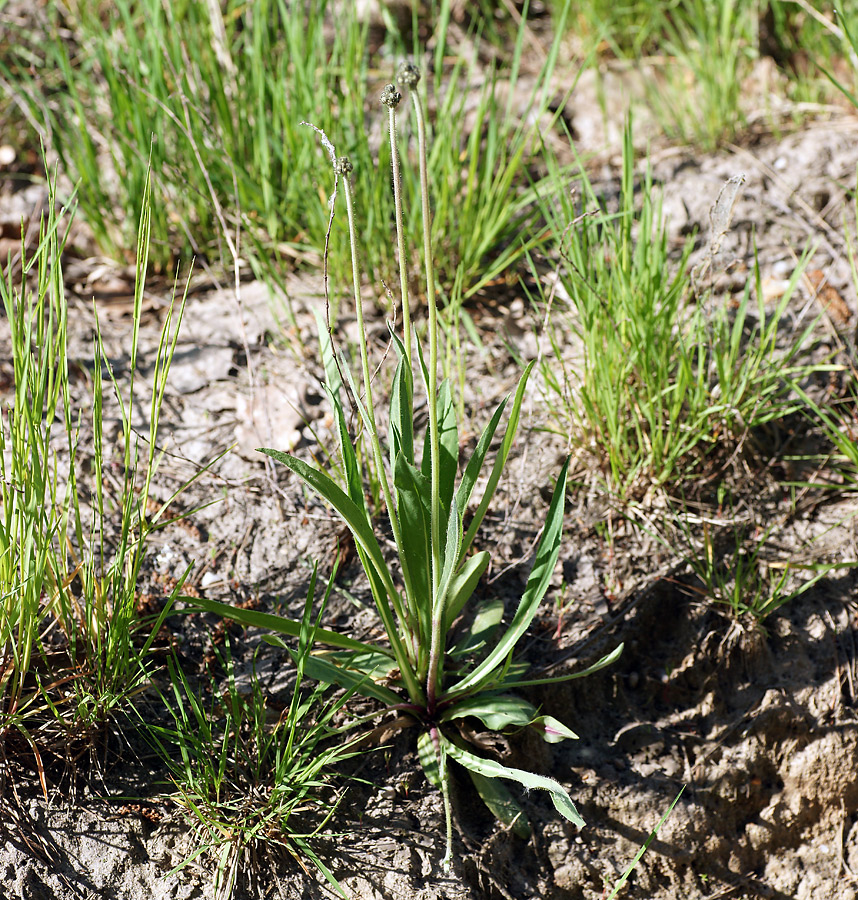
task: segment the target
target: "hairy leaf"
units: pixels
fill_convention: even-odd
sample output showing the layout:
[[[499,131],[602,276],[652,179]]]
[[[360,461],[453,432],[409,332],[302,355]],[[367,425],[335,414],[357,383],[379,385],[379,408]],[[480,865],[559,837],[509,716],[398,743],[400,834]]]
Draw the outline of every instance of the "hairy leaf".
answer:
[[[413,594],[417,601],[417,614],[420,620],[421,634],[429,634],[431,611],[429,603],[420,603],[418,598],[429,598],[431,594],[431,565],[430,522],[431,486],[424,474],[408,461],[402,453],[395,458],[394,483],[397,494],[398,514],[403,545],[399,547],[400,557],[407,567]]]
[[[398,704],[402,702],[402,698],[390,689],[375,683],[372,678],[377,669],[356,671],[345,667],[340,663],[332,663],[322,657],[316,656],[307,656],[304,661],[304,674],[314,680],[330,684],[335,684],[363,695],[377,700],[389,706]],[[297,655],[292,652],[293,660]]]
[[[448,602],[445,611],[445,618],[444,629],[446,633],[473,594],[482,575],[488,566],[490,559],[490,554],[486,551],[481,551],[463,562],[459,570],[452,579],[448,593]],[[463,507],[459,506],[460,512]]]
[[[538,685],[564,682],[588,676],[610,665],[618,659],[624,650],[624,643],[620,643],[615,649],[592,665],[583,670],[562,675],[531,679],[520,679],[512,674],[507,680],[508,686],[513,687],[534,686]]]
[[[441,788],[440,766],[435,746],[430,733],[428,731],[424,731],[419,735],[417,743],[419,760],[429,782],[437,788]]]
[[[466,553],[472,542],[488,508],[506,464],[518,426],[522,402],[527,381],[535,363],[535,360],[525,368],[518,385],[515,395],[512,408],[500,449],[496,457],[490,476],[479,505],[476,511],[463,541],[462,553]]]
[[[539,732],[547,743],[557,743],[567,739],[578,739],[578,735],[558,720],[551,716],[545,715],[535,718],[529,725]]]
[[[506,396],[497,408],[482,434],[472,455],[465,468],[457,493],[457,499],[460,509],[464,512],[469,502],[472,491],[482,469],[487,454],[508,400]]]
[[[408,463],[414,464],[412,380],[412,374],[405,357],[401,356],[398,362],[392,385],[390,400],[390,416],[389,437],[391,468],[395,471],[397,457],[401,454]]]
[[[527,789],[540,789],[548,791],[555,807],[566,819],[579,827],[584,827],[585,823],[575,807],[566,789],[558,781],[523,770],[504,766],[496,761],[479,757],[444,739],[444,748],[449,755],[466,768],[488,778],[501,778],[517,781]]]
[[[333,409],[338,433],[340,450],[346,481],[348,495],[369,522],[369,514],[367,510],[360,470],[357,460],[355,448],[349,433],[341,403],[336,394],[326,386],[330,402]]]
[[[444,607],[454,571],[458,563],[462,534],[459,512],[454,498],[453,497],[448,519],[446,541],[444,550],[443,565],[438,586],[438,594],[435,599],[436,613],[443,616]]]
[[[538,548],[534,565],[529,577],[525,591],[510,625],[498,643],[484,660],[468,675],[450,689],[445,696],[454,696],[469,690],[490,679],[509,653],[514,649],[518,641],[528,628],[547,589],[558,558],[562,528],[568,458],[561,469],[547,516],[544,531]]]
[[[526,839],[531,835],[531,825],[521,806],[508,789],[496,777],[488,777],[470,768],[468,773],[474,785],[482,800],[497,819],[504,824],[512,828],[513,833],[517,836]]]
[[[237,622],[247,627],[257,627],[296,637],[300,636],[302,622],[273,614],[238,608],[228,604],[202,597],[185,597],[190,609],[196,609],[222,616]],[[383,648],[358,641],[341,634],[322,628],[316,628],[315,639],[322,643],[348,650],[368,651],[390,657],[390,652]]]
[[[504,694],[494,695],[480,695],[470,697],[450,707],[442,716],[442,721],[461,719],[470,716],[477,718],[491,731],[501,731],[509,727],[526,727],[534,721],[537,715],[537,710],[531,703],[513,695]]]
[[[504,602],[499,598],[491,598],[480,604],[472,623],[459,640],[448,652],[451,657],[460,657],[466,655],[472,655],[482,649],[493,636],[500,624],[504,614]]]

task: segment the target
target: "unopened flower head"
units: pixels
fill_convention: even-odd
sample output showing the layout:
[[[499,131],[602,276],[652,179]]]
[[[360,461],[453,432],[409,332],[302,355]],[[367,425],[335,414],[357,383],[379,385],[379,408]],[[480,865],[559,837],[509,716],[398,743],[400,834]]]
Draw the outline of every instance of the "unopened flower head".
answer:
[[[390,109],[395,109],[401,101],[402,94],[396,89],[396,85],[391,83],[386,85],[382,91],[380,98],[382,104],[386,106]]]
[[[334,171],[336,175],[343,176],[347,175],[353,171],[353,166],[349,158],[349,157],[344,156],[337,158],[334,164]]]
[[[398,81],[407,87],[414,88],[420,80],[421,76],[420,69],[412,63],[404,62],[400,66],[398,72]]]

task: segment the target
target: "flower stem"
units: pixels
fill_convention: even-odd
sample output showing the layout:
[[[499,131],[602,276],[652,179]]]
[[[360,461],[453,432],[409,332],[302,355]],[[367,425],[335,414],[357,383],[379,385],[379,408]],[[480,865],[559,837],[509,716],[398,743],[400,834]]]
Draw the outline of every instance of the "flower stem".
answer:
[[[363,314],[362,297],[352,190],[350,175],[352,168],[350,161],[344,156],[336,161],[335,173],[343,178],[350,241],[355,309],[358,330],[368,429],[375,463],[387,508],[394,540],[398,546],[402,546],[402,537],[384,464],[381,446],[376,425],[366,334]],[[412,665],[414,648],[407,644],[404,649],[412,659],[399,659],[401,673],[410,697],[417,702],[421,698],[422,692],[414,676]],[[395,590],[391,598],[402,631],[406,634],[414,634],[414,624],[403,609],[399,595]]]
[[[403,223],[400,172],[396,128],[395,110],[401,99],[401,95],[392,83],[385,87],[381,97],[382,103],[389,108],[389,132],[394,198],[401,300],[403,315],[403,339],[409,371],[413,371],[412,364],[412,347],[410,305],[408,288],[407,261]]]
[[[437,402],[438,336],[437,308],[431,236],[431,225],[424,111],[421,99],[416,87],[419,77],[419,70],[407,64],[400,68],[400,80],[409,85],[417,122],[419,168],[424,247],[424,259],[429,320],[429,365],[427,391],[428,396],[431,485],[430,519],[432,560],[432,596],[433,610],[431,630],[430,653],[426,684],[427,710],[431,715],[434,710],[440,676],[441,642],[441,630],[443,619],[443,598],[438,595],[443,562],[442,547],[440,497],[440,447]]]

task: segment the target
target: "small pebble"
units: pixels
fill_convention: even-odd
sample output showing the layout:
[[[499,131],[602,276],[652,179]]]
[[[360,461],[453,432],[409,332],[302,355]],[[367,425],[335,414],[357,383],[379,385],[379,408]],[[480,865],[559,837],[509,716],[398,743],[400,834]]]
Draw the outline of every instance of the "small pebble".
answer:
[[[0,167],[10,166],[15,160],[17,156],[15,149],[9,145],[0,145]]]
[[[200,580],[200,587],[205,588],[212,586],[210,585],[221,583],[223,580],[223,576],[207,570],[202,576]]]
[[[777,171],[784,171],[788,166],[788,161],[785,156],[780,156],[775,160],[773,164],[773,168]]]

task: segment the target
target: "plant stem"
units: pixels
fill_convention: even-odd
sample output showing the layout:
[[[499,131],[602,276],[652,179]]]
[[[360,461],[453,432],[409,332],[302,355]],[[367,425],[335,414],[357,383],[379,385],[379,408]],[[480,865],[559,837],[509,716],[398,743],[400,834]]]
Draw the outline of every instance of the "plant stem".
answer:
[[[446,849],[442,864],[445,874],[449,874],[452,860],[452,818],[449,791],[449,772],[446,751],[442,748],[440,735],[437,727],[431,727],[430,734],[439,763],[439,776],[441,783],[442,795],[444,806],[446,825]]]
[[[440,445],[438,429],[437,392],[438,343],[437,307],[431,237],[431,214],[429,206],[429,193],[424,112],[421,99],[414,83],[411,92],[417,120],[419,166],[424,245],[424,258],[429,319],[429,365],[427,391],[428,397],[431,482],[431,504],[430,508],[432,560],[432,590],[433,610],[431,644],[426,690],[428,712],[433,713],[435,704],[441,652],[441,629],[443,618],[443,600],[438,593],[443,562],[440,505]]]
[[[412,363],[412,350],[410,304],[408,289],[407,262],[402,213],[401,183],[396,132],[395,110],[401,97],[394,85],[388,85],[382,95],[382,103],[388,107],[389,117],[389,134],[394,197],[401,299],[403,314],[403,339],[409,371],[413,372]]]
[[[349,175],[352,168],[347,158],[341,158],[336,161],[335,172],[343,178],[351,249],[353,284],[367,416],[367,422],[374,459],[382,489],[396,546],[404,545],[383,460],[382,451],[375,423],[375,416],[365,327],[363,315],[360,272],[358,262],[358,253],[352,191]],[[416,701],[421,697],[422,692],[415,678],[412,666],[413,659],[398,659],[402,676],[410,697]],[[398,593],[391,587],[391,600],[401,627],[406,634],[414,634],[414,628],[402,606]],[[413,657],[414,647],[405,644],[405,651]]]

